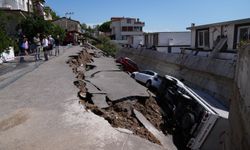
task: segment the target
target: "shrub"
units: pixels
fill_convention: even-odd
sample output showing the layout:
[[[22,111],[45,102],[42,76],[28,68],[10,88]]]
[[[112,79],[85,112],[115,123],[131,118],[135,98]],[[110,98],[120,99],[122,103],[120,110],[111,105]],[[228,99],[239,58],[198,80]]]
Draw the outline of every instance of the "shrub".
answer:
[[[104,36],[100,36],[99,35],[98,40],[101,41],[94,45],[96,46],[96,47],[104,51],[106,54],[114,57],[118,49],[118,46],[116,44],[112,43],[110,39],[108,37]]]

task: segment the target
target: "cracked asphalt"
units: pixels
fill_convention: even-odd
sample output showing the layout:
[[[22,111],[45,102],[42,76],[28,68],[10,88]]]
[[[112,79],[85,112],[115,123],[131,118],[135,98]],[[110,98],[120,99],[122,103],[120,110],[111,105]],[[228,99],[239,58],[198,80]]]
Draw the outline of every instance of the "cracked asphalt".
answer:
[[[15,149],[22,150],[34,150],[38,149],[55,150],[69,150],[89,149],[108,150],[114,149],[121,150],[132,150],[136,149],[140,150],[150,149],[159,150],[164,148],[134,135],[123,133],[113,128],[107,121],[91,112],[86,110],[83,106],[79,104],[77,95],[78,89],[74,86],[75,76],[70,68],[66,63],[68,56],[73,55],[81,51],[82,47],[72,47],[63,54],[42,64],[37,68],[24,75],[0,90],[0,149],[7,150],[11,150]]]

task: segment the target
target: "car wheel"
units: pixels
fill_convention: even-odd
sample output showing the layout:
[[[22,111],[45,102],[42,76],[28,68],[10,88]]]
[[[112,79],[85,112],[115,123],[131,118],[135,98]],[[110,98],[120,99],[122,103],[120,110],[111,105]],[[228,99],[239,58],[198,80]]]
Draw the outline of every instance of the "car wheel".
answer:
[[[195,118],[194,114],[190,113],[185,113],[182,118],[181,123],[182,130],[183,129],[188,129],[192,127],[192,126],[195,122]]]
[[[133,78],[134,80],[135,77],[134,73],[133,75],[132,73],[131,78]]]
[[[146,87],[149,88],[151,87],[151,81],[149,79],[146,83]]]

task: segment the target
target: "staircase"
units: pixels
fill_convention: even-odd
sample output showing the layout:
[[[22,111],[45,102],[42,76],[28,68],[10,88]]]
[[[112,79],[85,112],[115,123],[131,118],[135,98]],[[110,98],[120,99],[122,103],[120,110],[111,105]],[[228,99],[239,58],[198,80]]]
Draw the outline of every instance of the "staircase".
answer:
[[[223,38],[221,38],[219,42],[217,44],[213,50],[210,54],[209,57],[214,58],[220,51],[226,43],[227,42],[227,38],[225,37]]]

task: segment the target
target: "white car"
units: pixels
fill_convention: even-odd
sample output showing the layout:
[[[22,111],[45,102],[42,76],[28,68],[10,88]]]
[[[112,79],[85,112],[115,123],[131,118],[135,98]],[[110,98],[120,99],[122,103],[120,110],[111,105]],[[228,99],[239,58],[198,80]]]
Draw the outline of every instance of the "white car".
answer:
[[[158,89],[159,88],[161,83],[161,79],[156,72],[149,70],[143,70],[145,71],[133,72],[131,75],[131,77],[140,82],[145,84],[146,86],[146,87],[150,88],[151,87]]]

